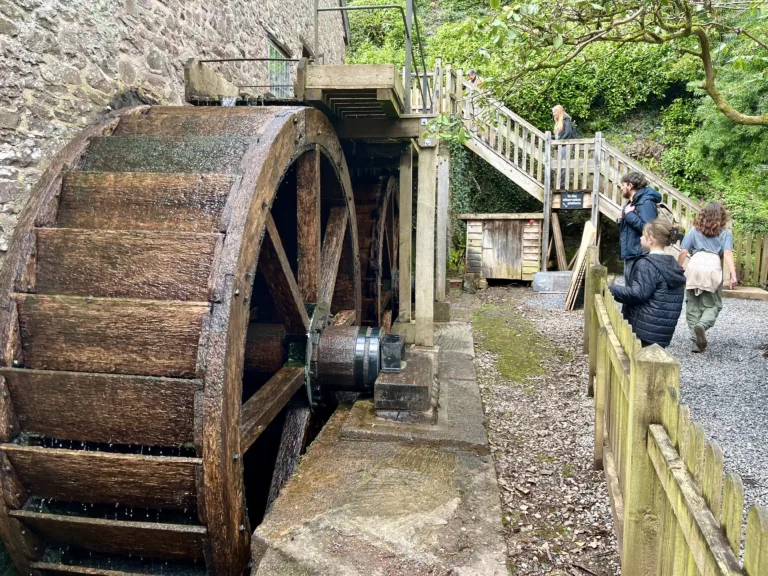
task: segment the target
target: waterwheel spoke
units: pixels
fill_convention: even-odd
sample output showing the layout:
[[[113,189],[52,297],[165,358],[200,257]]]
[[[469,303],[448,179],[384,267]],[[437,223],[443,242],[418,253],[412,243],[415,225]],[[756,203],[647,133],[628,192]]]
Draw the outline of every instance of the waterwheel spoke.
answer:
[[[309,319],[295,279],[289,263],[272,216],[267,214],[266,231],[262,247],[259,266],[269,287],[276,307],[283,317],[287,331],[294,334],[305,333],[309,330]]]
[[[252,396],[243,404],[241,412],[240,437],[240,451],[245,453],[294,395],[304,385],[304,368],[299,366],[284,366],[273,376]]]
[[[321,265],[321,272],[319,292],[319,302],[331,303],[333,298],[347,227],[349,214],[346,207],[333,207],[330,213],[322,246]]]
[[[321,205],[320,154],[319,150],[315,149],[301,156],[297,162],[297,217],[298,261],[297,279],[299,290],[304,302],[315,304],[318,300],[318,285],[320,273],[321,251]]]

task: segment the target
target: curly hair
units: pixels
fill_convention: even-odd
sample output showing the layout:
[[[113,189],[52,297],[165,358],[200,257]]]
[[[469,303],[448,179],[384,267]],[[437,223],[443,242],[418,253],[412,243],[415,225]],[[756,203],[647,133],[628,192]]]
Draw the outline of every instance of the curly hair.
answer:
[[[728,213],[721,204],[712,202],[706,205],[696,216],[694,222],[694,227],[700,232],[709,237],[717,237],[726,227],[728,219]]]

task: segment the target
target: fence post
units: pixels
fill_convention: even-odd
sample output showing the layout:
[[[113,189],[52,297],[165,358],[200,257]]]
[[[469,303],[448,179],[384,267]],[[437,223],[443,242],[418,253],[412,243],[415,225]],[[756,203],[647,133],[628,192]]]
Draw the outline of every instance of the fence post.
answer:
[[[597,320],[597,314],[594,303],[596,294],[601,294],[604,286],[607,284],[607,268],[596,262],[589,264],[587,281],[585,285],[584,326],[584,352],[588,354],[589,365],[588,378],[588,396],[593,396],[594,392],[594,379],[596,375],[596,368],[598,360],[596,341],[599,324]]]
[[[663,423],[664,397],[669,387],[679,390],[680,365],[676,359],[656,344],[639,350],[632,355],[627,424],[623,437],[625,470],[623,476],[625,480],[623,548],[621,572],[623,576],[655,576],[657,572],[659,538],[658,517],[655,502],[659,482],[647,451],[648,425]]]
[[[458,69],[456,75],[456,114],[459,119],[463,125],[464,115],[463,90],[463,83],[464,79],[463,74],[463,69]]]
[[[600,284],[593,284],[592,279],[593,275],[592,267],[599,265],[599,257],[598,248],[595,244],[587,247],[586,266],[587,274],[585,283],[584,304],[584,321],[583,344],[583,352],[588,353],[590,349],[589,345],[592,334],[590,327],[592,316],[591,311],[594,304],[594,286],[600,286]]]
[[[435,67],[433,81],[433,92],[434,96],[431,100],[431,113],[441,114],[443,111],[442,106],[443,84],[443,76],[442,59],[438,57],[435,60]]]
[[[599,217],[599,206],[601,170],[602,148],[602,137],[601,132],[595,132],[595,151],[593,177],[592,204],[591,221],[596,230],[598,229]]]
[[[610,359],[608,355],[608,337],[607,328],[601,326],[597,331],[597,340],[594,345],[594,356],[596,365],[595,386],[594,394],[595,403],[594,445],[593,468],[596,470],[603,470],[604,435],[605,417],[605,403],[607,380],[607,364],[610,364]],[[592,362],[592,354],[590,354],[590,366]]]
[[[544,172],[544,187],[543,210],[544,215],[542,237],[541,270],[546,272],[547,268],[547,257],[549,245],[550,233],[551,208],[552,204],[551,189],[551,132],[547,131],[544,135],[545,150],[544,163],[545,161]]]

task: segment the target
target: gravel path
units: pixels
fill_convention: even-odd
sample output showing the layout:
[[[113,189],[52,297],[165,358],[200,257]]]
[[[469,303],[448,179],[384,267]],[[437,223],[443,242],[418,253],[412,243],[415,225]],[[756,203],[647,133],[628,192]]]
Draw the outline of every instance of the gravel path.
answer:
[[[723,449],[726,470],[741,474],[746,493],[745,502],[747,510],[753,503],[768,506],[768,361],[763,356],[758,346],[768,344],[768,302],[726,299],[716,325],[708,332],[709,348],[704,354],[693,353],[683,309],[673,341],[668,350],[679,359],[681,366],[681,400],[690,406],[693,420],[703,424],[708,439],[715,439]]]
[[[533,294],[528,287],[490,287],[474,296],[451,291],[452,312],[479,313],[474,323],[477,374],[486,416],[486,425],[500,485],[510,571],[517,575],[586,576],[606,576],[619,574],[617,551],[604,475],[592,469],[594,415],[592,401],[586,394],[587,361],[582,352],[582,316],[579,311],[564,313],[557,297]],[[516,347],[512,362],[507,355],[512,345]],[[491,328],[491,339],[482,331]],[[493,342],[492,337],[500,335],[502,340]]]

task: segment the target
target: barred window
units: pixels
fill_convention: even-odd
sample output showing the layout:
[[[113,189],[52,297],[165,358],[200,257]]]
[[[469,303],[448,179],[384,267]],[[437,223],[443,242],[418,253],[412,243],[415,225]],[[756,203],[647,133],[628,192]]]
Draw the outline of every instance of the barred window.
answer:
[[[280,98],[290,98],[292,95],[292,83],[289,62],[269,61],[269,76],[270,92]],[[283,59],[287,56],[274,44],[270,40],[269,45],[269,58]]]

